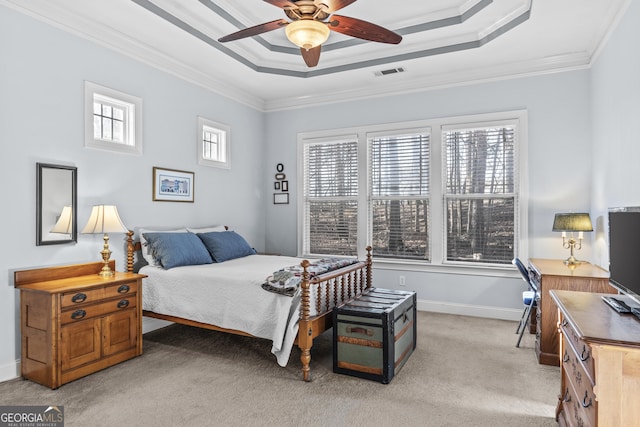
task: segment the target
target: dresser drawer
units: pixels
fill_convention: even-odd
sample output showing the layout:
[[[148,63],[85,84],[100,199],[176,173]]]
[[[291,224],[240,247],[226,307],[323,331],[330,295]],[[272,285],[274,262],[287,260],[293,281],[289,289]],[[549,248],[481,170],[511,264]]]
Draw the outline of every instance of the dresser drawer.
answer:
[[[63,309],[70,307],[97,302],[101,300],[126,295],[138,293],[138,286],[137,281],[130,282],[85,290],[63,293],[61,296],[61,303]]]
[[[125,283],[117,285],[108,286],[104,288],[104,298],[109,298],[134,294],[136,294],[138,290],[138,284],[135,280],[131,282]]]
[[[576,387],[568,376],[565,379],[566,386],[562,398],[563,407],[566,413],[565,418],[569,425],[584,427],[596,425],[596,401],[593,392],[590,388],[584,389],[580,387]]]
[[[590,423],[584,425],[595,425],[596,413],[596,402],[593,390],[594,384],[585,371],[585,366],[580,360],[578,356],[569,345],[565,336],[563,334],[563,345],[564,351],[562,364],[567,386],[572,388],[575,392],[574,404],[577,412],[584,418],[590,420]]]
[[[565,355],[564,353],[563,358],[572,353],[571,357],[575,356],[575,362],[580,364],[589,381],[593,386],[595,383],[595,376],[594,361],[591,352],[591,348],[586,342],[582,340],[573,328],[563,319],[561,323],[562,334],[564,341]]]
[[[64,310],[61,314],[61,323],[66,324],[80,321],[84,319],[90,318],[116,312],[118,311],[136,307],[136,295],[128,295],[118,299],[112,299],[98,304],[82,306],[75,309]]]
[[[64,293],[61,296],[61,304],[63,309],[70,307],[86,304],[93,303],[104,299],[104,287],[100,287],[91,289]]]

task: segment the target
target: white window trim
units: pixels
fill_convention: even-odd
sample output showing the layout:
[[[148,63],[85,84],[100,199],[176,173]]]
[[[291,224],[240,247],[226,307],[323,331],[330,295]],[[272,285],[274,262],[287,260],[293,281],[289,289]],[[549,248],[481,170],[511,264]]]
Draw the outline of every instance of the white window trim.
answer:
[[[444,200],[442,134],[443,128],[450,129],[454,127],[467,128],[474,125],[483,126],[492,122],[507,123],[517,123],[518,129],[516,148],[516,156],[519,172],[517,177],[518,201],[516,208],[515,225],[518,235],[514,252],[522,259],[528,259],[528,114],[526,110],[515,110],[502,112],[450,117],[407,122],[299,133],[297,139],[298,146],[297,177],[299,183],[304,182],[303,167],[304,144],[312,140],[316,141],[338,139],[346,134],[358,135],[359,150],[367,151],[367,137],[380,132],[404,131],[408,129],[430,129],[431,147],[431,171],[442,171],[438,174],[430,174],[430,197],[432,201],[430,240],[431,261],[388,259],[376,259],[376,268],[395,270],[399,268],[408,271],[413,271],[481,275],[510,274],[512,269],[512,265],[449,263],[445,261],[443,239],[445,239],[444,214]],[[365,254],[364,247],[368,244],[367,209],[359,209],[358,218],[358,257],[364,260]],[[366,155],[360,155],[359,160],[359,170],[367,173],[359,173],[359,205],[367,207],[368,172]],[[301,228],[304,221],[304,202],[297,205],[298,229],[298,256],[303,256],[303,237]],[[303,184],[297,187],[297,200],[304,201]],[[440,236],[441,241],[434,245],[433,236]]]
[[[231,137],[230,126],[228,125],[217,122],[198,116],[197,121],[197,141],[198,163],[204,166],[227,169],[231,169]],[[206,126],[217,130],[224,134],[224,141],[223,141],[225,156],[225,161],[218,161],[205,158],[203,153],[204,135],[204,127]]]
[[[515,117],[506,113],[494,113],[477,116],[465,116],[446,119],[447,123],[442,125],[438,134],[438,149],[442,150],[444,144],[441,140],[443,133],[448,131],[480,129],[510,125],[516,127],[514,153],[517,163],[518,173],[514,178],[516,182],[515,187],[516,200],[514,218],[514,229],[519,238],[513,243],[517,246],[513,250],[519,258],[527,259],[526,252],[527,245],[523,244],[523,237],[526,242],[527,230],[523,230],[522,223],[527,224],[528,222],[522,215],[526,216],[529,209],[523,209],[522,194],[522,178],[527,171],[522,169],[529,162],[523,162],[521,158],[523,151],[520,145],[526,138],[526,134],[522,134],[526,131],[526,111],[518,111],[524,114],[524,119],[520,114]],[[445,265],[453,265],[468,266],[463,261],[450,261],[446,259],[447,241],[446,229],[444,223],[444,216],[437,223],[443,244],[438,246],[440,264]],[[437,159],[440,163],[440,173],[438,179],[440,180],[438,199],[442,201],[441,205],[442,209],[438,209],[439,214],[444,215],[445,182],[440,179],[446,175],[445,152],[440,152]]]
[[[143,151],[142,128],[142,99],[122,92],[87,81],[84,81],[84,88],[85,128],[85,147],[99,149],[122,153],[138,155],[142,155]],[[94,138],[93,115],[93,110],[94,98],[96,95],[113,99],[115,102],[128,105],[130,114],[125,119],[125,123],[126,143],[116,143]]]

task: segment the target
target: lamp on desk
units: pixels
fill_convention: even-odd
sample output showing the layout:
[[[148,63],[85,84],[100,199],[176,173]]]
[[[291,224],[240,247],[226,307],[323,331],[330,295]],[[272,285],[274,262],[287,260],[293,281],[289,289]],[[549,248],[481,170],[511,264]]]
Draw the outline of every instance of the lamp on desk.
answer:
[[[111,253],[108,242],[109,240],[108,233],[125,233],[129,231],[122,222],[119,216],[116,206],[110,205],[97,205],[92,208],[90,217],[82,232],[84,234],[104,234],[104,245],[101,253],[104,264],[99,275],[104,278],[109,278],[114,276],[114,272],[109,268],[109,261]]]
[[[594,230],[588,213],[557,213],[554,218],[553,229],[554,232],[562,232],[563,246],[566,249],[570,249],[570,257],[563,262],[571,267],[581,263],[581,261],[577,260],[574,255],[574,249],[580,250],[583,238],[583,232],[590,232]],[[577,239],[574,234],[577,232],[578,234]],[[569,236],[567,236],[567,232],[570,232]]]

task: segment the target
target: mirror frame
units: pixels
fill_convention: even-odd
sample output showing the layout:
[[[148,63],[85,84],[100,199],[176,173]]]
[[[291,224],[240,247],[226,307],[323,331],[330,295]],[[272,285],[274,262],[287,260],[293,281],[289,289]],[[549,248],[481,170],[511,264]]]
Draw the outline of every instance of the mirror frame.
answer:
[[[77,167],[42,163],[36,163],[36,169],[37,173],[36,180],[36,246],[58,244],[77,243]],[[72,213],[73,217],[71,239],[56,240],[50,239],[42,239],[45,234],[43,227],[43,201],[44,197],[43,177],[43,173],[46,169],[67,170],[71,172],[71,181],[70,196],[72,207]]]

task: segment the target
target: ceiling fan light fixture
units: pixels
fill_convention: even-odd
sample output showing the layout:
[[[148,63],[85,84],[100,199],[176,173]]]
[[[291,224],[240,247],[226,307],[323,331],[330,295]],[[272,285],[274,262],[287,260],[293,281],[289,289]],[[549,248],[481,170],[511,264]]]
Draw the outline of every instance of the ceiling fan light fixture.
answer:
[[[285,32],[288,39],[293,43],[303,49],[309,50],[323,44],[329,38],[330,30],[326,23],[310,19],[304,19],[290,22],[285,28]]]

